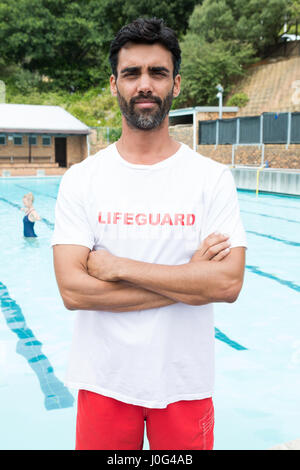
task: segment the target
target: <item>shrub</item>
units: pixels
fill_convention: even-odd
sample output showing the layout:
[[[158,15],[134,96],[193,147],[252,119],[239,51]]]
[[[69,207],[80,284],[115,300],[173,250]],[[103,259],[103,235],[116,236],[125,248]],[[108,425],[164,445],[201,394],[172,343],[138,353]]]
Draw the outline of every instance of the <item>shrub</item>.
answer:
[[[234,106],[243,107],[248,103],[249,99],[249,98],[246,93],[242,92],[238,92],[240,93],[236,93],[231,97],[229,98],[226,104],[228,106]]]

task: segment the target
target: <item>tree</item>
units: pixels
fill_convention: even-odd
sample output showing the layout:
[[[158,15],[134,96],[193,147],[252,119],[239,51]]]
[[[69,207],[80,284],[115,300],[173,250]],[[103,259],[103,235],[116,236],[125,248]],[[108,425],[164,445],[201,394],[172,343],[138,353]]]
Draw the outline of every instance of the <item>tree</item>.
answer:
[[[297,37],[299,32],[300,32],[299,28],[300,20],[300,0],[290,0],[288,12],[286,16],[286,20],[285,24],[287,28],[286,31],[288,33],[295,33]]]
[[[72,91],[79,89],[83,90],[106,82],[110,73],[110,67],[108,61],[108,55],[110,43],[117,31],[125,24],[140,16],[154,16],[163,17],[168,25],[174,28],[179,35],[184,33],[188,24],[188,18],[197,0],[146,0],[81,0],[0,0],[0,56],[5,60],[6,64],[20,64],[24,69],[44,75],[50,79],[49,83],[53,86],[66,88]]]
[[[109,11],[109,0],[104,0],[100,2],[93,0],[86,2],[79,0],[75,2],[64,0],[5,0],[0,5],[0,55],[4,57],[8,63],[16,63],[21,64],[23,68],[43,74],[54,80],[56,85],[70,89],[85,88],[104,79],[107,75],[108,70],[107,55],[108,44],[113,36],[113,30],[111,26],[113,15]]]
[[[232,85],[236,79],[244,75],[246,66],[257,60],[267,49],[270,45],[274,45],[279,40],[281,31],[291,0],[250,0],[246,2],[242,0],[204,0],[202,4],[196,6],[189,20],[189,27],[186,34],[181,42],[182,52],[182,91],[174,106],[216,105],[218,101],[216,95],[216,84],[221,83],[224,88],[224,98],[228,94]]]
[[[226,0],[204,0],[203,4],[196,6],[189,20],[189,31],[196,34],[208,42],[212,42],[219,39],[229,40],[235,38],[235,22],[232,10],[228,4],[227,6]]]
[[[228,40],[237,40],[240,46],[244,44],[251,44],[258,55],[261,53],[269,46],[277,43],[280,37],[280,33],[286,17],[289,13],[291,0],[250,0],[246,2],[243,0],[204,0],[203,4],[196,6],[189,22],[189,30],[197,34],[209,42],[219,39]]]
[[[233,41],[225,41],[218,39],[211,43],[206,41],[194,33],[188,33],[181,44],[182,52],[182,65],[181,69],[182,81],[181,93],[174,103],[174,107],[208,105],[215,105],[218,101],[216,96],[217,92],[216,87],[218,83],[222,84],[225,96],[231,89],[231,82],[233,78],[242,76],[244,72],[242,64],[249,62],[253,56],[253,48],[249,44],[237,52],[237,44]]]
[[[288,14],[289,6],[289,0],[251,0],[246,3],[242,0],[236,0],[235,4],[239,14],[236,25],[236,35],[243,40],[249,41],[252,44],[256,51],[257,55],[263,56],[269,46],[273,46],[278,43],[281,35],[281,31],[284,24],[286,15]]]
[[[123,24],[130,22],[138,17],[153,17],[162,18],[168,26],[174,30],[179,37],[180,37],[186,32],[190,15],[191,15],[196,4],[202,3],[201,0],[160,0],[162,1],[154,0],[125,0],[122,12]]]

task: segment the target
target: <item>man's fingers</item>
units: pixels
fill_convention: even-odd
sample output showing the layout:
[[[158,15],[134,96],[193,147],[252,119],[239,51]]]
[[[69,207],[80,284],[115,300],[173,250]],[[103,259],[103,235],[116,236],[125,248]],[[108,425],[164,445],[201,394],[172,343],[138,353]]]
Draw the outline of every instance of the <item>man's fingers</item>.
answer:
[[[218,246],[222,243],[226,243],[230,237],[226,234],[222,234],[217,232],[211,234],[204,240],[200,246],[200,250],[202,251],[202,256],[203,254],[206,259],[210,259],[214,256],[221,250],[227,247],[228,246]]]
[[[230,252],[230,248],[229,247],[221,251],[215,256],[210,260],[212,261],[220,261],[226,257],[229,253]]]
[[[218,232],[214,232],[208,236],[203,240],[191,259],[191,261],[210,260],[214,258],[221,252],[226,249],[230,247],[229,235],[225,234],[222,234]],[[214,260],[217,261],[227,255],[227,251]]]
[[[224,241],[224,242],[213,245],[208,248],[205,254],[205,257],[210,260],[220,253],[222,251],[230,247],[230,242],[228,241]]]

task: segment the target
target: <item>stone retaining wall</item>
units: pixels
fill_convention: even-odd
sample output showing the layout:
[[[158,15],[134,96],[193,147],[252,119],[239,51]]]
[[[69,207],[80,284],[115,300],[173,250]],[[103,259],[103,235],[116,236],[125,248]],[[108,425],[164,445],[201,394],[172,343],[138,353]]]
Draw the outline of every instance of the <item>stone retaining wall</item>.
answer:
[[[197,151],[203,155],[225,164],[231,165],[234,157],[234,165],[260,166],[262,159],[262,148],[258,146],[237,146],[234,150],[234,156],[232,145],[197,145]],[[290,144],[287,149],[286,144],[264,144],[264,162],[267,160],[271,168],[277,168],[300,169],[300,144]],[[193,125],[178,125],[169,127],[170,135],[176,140],[186,144],[193,148]]]
[[[300,145],[289,145],[288,148],[284,145],[272,144],[265,144],[262,155],[262,148],[258,146],[241,146],[235,147],[234,152],[231,145],[219,145],[215,147],[214,145],[201,145],[197,146],[197,151],[201,154],[225,164],[229,164],[251,166],[260,166],[263,158],[264,164],[267,160],[270,168],[300,169]]]

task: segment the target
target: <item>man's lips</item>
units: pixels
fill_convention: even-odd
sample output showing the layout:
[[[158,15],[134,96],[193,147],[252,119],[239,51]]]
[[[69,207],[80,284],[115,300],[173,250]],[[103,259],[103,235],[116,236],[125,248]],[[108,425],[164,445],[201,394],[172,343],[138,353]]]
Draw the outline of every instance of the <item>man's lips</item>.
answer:
[[[151,107],[156,103],[153,101],[139,101],[135,103],[140,107],[146,108]]]
[[[133,103],[136,105],[140,108],[149,108],[154,107],[152,106],[158,103],[154,100],[147,99],[143,99],[141,100],[137,100]]]

